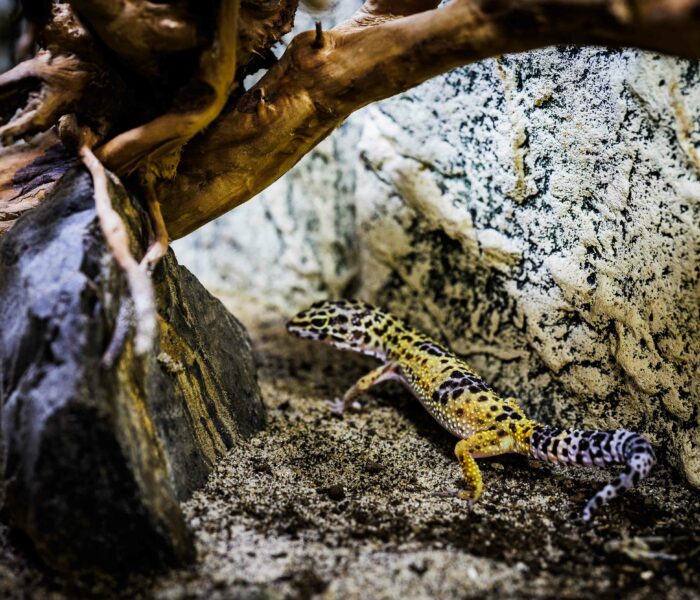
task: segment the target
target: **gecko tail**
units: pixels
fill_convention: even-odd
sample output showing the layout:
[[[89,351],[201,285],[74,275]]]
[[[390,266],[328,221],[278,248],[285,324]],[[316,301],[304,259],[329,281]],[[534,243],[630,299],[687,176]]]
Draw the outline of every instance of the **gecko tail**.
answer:
[[[553,462],[603,467],[616,464],[625,464],[624,470],[590,499],[583,510],[582,517],[584,522],[589,523],[596,511],[626,490],[636,485],[649,474],[656,461],[655,454],[651,445],[644,437],[637,433],[623,429],[609,431],[589,430],[566,430],[539,425],[534,429],[530,439],[530,454],[537,459]]]

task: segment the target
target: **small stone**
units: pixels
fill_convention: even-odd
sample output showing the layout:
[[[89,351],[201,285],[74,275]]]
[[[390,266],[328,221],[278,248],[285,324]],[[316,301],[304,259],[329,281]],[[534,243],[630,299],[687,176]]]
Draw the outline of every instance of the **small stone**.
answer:
[[[345,499],[345,490],[343,486],[339,484],[336,484],[331,486],[318,488],[317,492],[327,495],[331,499],[335,501],[339,501]]]
[[[257,473],[272,474],[272,469],[268,461],[264,459],[259,459],[254,462],[253,468]]]
[[[428,565],[427,561],[421,561],[419,562],[414,562],[409,565],[409,569],[420,576],[422,576],[428,569]]]

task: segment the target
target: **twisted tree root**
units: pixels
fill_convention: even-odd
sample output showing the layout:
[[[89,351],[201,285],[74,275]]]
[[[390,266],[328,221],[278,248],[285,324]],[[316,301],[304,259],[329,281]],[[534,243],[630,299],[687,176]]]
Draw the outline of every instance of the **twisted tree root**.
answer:
[[[143,167],[156,170],[158,161],[163,159],[164,164],[160,169],[160,174],[166,177],[174,175],[180,150],[192,137],[204,129],[219,115],[235,84],[238,15],[240,0],[222,0],[216,22],[217,26],[214,38],[209,48],[202,52],[197,76],[180,93],[181,99],[176,99],[173,111],[117,136],[96,151],[102,162],[118,174],[130,174]],[[194,107],[191,99],[192,93],[190,88],[200,90]],[[177,156],[173,162],[172,155]]]
[[[153,347],[157,326],[157,312],[155,306],[154,291],[151,279],[145,266],[136,261],[129,248],[129,239],[125,225],[118,213],[113,209],[109,193],[107,176],[105,168],[92,151],[89,143],[83,142],[79,150],[80,158],[92,176],[93,181],[96,213],[106,242],[117,263],[123,270],[126,276],[133,304],[133,316],[136,329],[134,340],[134,352],[138,355],[147,354]],[[114,340],[123,336],[118,320]],[[107,353],[119,355],[111,343]]]
[[[74,55],[62,55],[54,56],[47,50],[41,50],[33,58],[19,64],[0,76],[0,101],[7,106],[12,105],[15,98],[22,93],[23,89],[31,89],[39,81],[38,89],[33,89],[29,94],[26,104],[16,112],[8,122],[0,127],[0,142],[4,145],[9,145],[18,139],[47,129],[57,122],[60,116],[72,111],[91,75],[85,65]]]
[[[160,182],[158,192],[171,240],[183,236],[255,196],[291,168],[353,112],[370,103],[402,92],[452,68],[486,58],[558,44],[633,46],[689,57],[700,57],[700,0],[455,0],[438,7],[436,0],[368,0],[352,18],[329,31],[306,31],[296,36],[282,57],[238,103],[226,109],[211,126],[184,148],[175,178]]]
[[[153,176],[146,176],[143,187],[145,192],[147,207],[154,228],[153,237],[148,248],[141,261],[140,265],[150,271],[167,252],[169,245],[167,229],[162,214],[159,201],[156,195],[154,188]]]

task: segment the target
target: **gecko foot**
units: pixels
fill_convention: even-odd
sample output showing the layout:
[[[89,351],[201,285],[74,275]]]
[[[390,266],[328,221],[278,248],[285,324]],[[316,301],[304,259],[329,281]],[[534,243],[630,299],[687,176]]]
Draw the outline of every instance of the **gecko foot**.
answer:
[[[360,403],[356,401],[352,402],[349,406],[346,406],[344,400],[341,398],[337,398],[334,400],[327,400],[326,402],[329,406],[333,415],[341,416],[347,411],[359,411],[361,407]]]

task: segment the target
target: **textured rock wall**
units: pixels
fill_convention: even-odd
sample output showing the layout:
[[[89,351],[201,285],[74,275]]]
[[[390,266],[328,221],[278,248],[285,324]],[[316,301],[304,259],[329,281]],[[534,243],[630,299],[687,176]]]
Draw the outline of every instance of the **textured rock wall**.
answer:
[[[182,243],[192,249],[206,241],[216,259],[200,254],[195,269],[235,303],[241,295],[265,301],[285,315],[315,298],[351,293],[385,306],[442,339],[464,356],[500,391],[520,397],[533,414],[551,422],[606,427],[622,425],[645,431],[693,484],[700,487],[700,382],[700,64],[634,51],[558,48],[485,62],[460,69],[355,116],[349,135],[337,134],[277,186],[210,229]],[[217,226],[230,232],[228,241],[216,236]],[[351,136],[361,127],[360,144]]]

